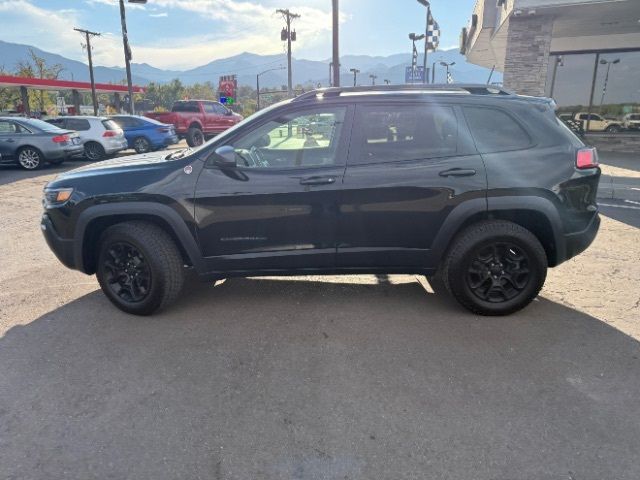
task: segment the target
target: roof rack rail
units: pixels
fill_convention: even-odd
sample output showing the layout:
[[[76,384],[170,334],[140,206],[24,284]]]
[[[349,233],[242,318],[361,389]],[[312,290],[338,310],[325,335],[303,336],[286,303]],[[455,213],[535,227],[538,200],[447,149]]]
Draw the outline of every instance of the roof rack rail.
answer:
[[[317,89],[301,94],[293,99],[294,102],[314,97],[322,97],[324,98],[340,96],[344,93],[387,93],[391,94],[396,93],[415,92],[463,93],[477,95],[514,95],[514,93],[501,87],[492,85],[478,84],[407,84],[405,85],[388,85],[368,86],[346,87],[332,87]]]

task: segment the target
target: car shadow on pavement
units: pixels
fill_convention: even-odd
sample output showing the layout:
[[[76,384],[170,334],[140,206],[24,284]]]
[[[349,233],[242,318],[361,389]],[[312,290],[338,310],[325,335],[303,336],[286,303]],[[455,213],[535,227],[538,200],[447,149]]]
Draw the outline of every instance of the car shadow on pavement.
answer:
[[[189,282],[184,297],[173,308],[153,317],[133,317],[114,309],[99,291],[56,309],[29,324],[11,329],[0,340],[0,478],[259,479],[524,478],[639,479],[640,405],[640,343],[593,317],[542,298],[516,316],[484,319],[467,313],[448,300],[428,293],[418,282],[363,284],[287,279],[231,279],[215,287]]]

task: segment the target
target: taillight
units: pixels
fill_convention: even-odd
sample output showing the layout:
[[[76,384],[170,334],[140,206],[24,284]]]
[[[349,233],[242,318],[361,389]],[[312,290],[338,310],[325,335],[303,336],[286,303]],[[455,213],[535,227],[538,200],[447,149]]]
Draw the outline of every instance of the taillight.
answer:
[[[578,150],[576,157],[576,167],[579,169],[586,169],[593,168],[598,166],[598,161],[596,151],[594,148],[587,148]]]
[[[119,132],[114,130],[106,130],[103,134],[102,136],[106,138],[111,137],[115,137],[117,136]]]
[[[55,143],[64,143],[69,141],[70,137],[67,135],[59,135],[52,137],[52,141]]]

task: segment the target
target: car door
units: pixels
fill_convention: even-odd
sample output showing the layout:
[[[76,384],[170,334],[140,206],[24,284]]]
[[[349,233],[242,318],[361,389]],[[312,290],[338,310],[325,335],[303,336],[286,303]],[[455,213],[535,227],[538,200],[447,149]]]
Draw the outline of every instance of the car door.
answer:
[[[352,110],[347,106],[319,106],[275,112],[227,140],[227,145],[233,146],[236,152],[237,168],[217,167],[215,153],[210,156],[197,182],[195,214],[200,245],[211,271],[319,269],[329,269],[335,266],[336,240],[335,236],[337,191],[341,186],[345,165]],[[332,128],[321,133],[301,128],[319,114],[331,119]]]
[[[348,163],[339,200],[337,265],[342,268],[387,267],[419,268],[432,266],[429,252],[435,238],[448,215],[456,206],[467,200],[477,199],[484,207],[487,186],[483,161],[474,148],[459,108],[451,105],[440,105],[433,103],[385,103],[357,105]]]
[[[215,102],[203,102],[202,107],[204,115],[204,124],[205,132],[209,133],[222,131],[225,129],[222,125],[220,117],[221,117],[220,113],[217,111]]]
[[[16,123],[9,120],[0,120],[0,162],[11,161],[15,158],[16,151],[20,144],[20,128]]]
[[[219,114],[218,118],[219,124],[221,130],[225,130],[229,128],[235,124],[235,121],[231,111],[223,105],[215,102],[214,107],[215,111]]]

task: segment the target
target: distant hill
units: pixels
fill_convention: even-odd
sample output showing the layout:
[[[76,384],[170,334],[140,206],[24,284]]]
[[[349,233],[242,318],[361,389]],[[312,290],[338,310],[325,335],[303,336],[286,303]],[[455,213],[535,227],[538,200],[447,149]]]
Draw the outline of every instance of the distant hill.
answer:
[[[135,84],[144,85],[152,81],[162,83],[168,82],[176,78],[187,85],[209,81],[216,84],[220,75],[237,74],[240,85],[255,86],[256,74],[281,66],[286,66],[286,56],[282,54],[276,55],[260,55],[246,52],[228,58],[215,60],[205,65],[184,71],[160,69],[145,63],[132,65],[133,79]],[[393,83],[404,83],[404,73],[411,60],[410,53],[386,56],[348,55],[341,57],[341,84],[351,85],[354,79],[349,72],[349,68],[358,68],[361,72],[358,78],[358,84],[370,84],[369,74],[377,75],[377,82],[382,83],[386,78]],[[89,81],[88,66],[84,63],[33,47],[0,41],[0,65],[7,70],[13,70],[18,62],[28,59],[30,47],[49,63],[61,63],[65,69],[60,75],[60,79],[84,81]],[[431,53],[428,58],[430,66],[433,61],[457,62],[451,69],[456,82],[486,83],[489,73],[487,69],[467,63],[465,58],[454,49],[446,51]],[[315,61],[294,58],[292,65],[294,84],[318,84],[327,85],[329,77],[329,60]],[[95,66],[95,77],[97,82],[110,83],[123,83],[126,78],[125,69],[117,67]],[[285,69],[265,73],[260,79],[261,87],[279,87],[287,83],[287,74]],[[436,66],[436,82],[445,82],[445,71],[443,67]],[[500,81],[503,77],[497,72],[492,81]]]

